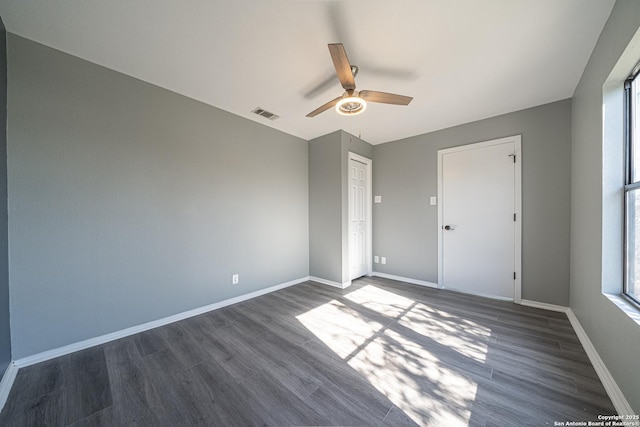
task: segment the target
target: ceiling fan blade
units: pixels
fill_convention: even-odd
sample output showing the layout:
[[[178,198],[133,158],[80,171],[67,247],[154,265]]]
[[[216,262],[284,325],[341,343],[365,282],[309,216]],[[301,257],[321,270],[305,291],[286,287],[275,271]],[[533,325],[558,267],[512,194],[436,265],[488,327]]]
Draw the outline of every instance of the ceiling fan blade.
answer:
[[[338,77],[343,88],[348,91],[355,89],[355,81],[346,52],[342,43],[328,44],[331,57]]]
[[[306,115],[306,117],[314,117],[319,114],[335,106],[342,97],[343,96],[340,96],[330,101],[313,111]]]
[[[402,105],[408,105],[412,101],[413,97],[411,97],[394,94],[376,91],[363,90],[358,93],[360,97],[368,102],[373,102],[389,104]]]

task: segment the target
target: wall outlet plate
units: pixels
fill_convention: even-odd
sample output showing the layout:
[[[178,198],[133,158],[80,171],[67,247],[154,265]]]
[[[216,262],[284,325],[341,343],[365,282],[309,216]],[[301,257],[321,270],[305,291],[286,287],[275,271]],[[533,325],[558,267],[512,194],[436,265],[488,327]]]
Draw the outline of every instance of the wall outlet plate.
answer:
[[[239,282],[239,274],[233,274],[232,277],[232,284],[238,284]]]

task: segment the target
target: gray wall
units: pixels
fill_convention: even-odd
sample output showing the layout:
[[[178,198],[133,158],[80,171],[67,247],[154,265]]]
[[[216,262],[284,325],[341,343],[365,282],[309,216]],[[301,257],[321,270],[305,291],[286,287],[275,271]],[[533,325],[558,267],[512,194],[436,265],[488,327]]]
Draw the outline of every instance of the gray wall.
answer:
[[[348,152],[352,152],[371,159],[373,155],[373,145],[340,130],[309,141],[309,199],[310,275],[341,284],[349,281],[348,238]]]
[[[341,181],[341,130],[309,141],[309,242],[309,275],[342,284],[342,229],[341,225],[342,205],[342,195],[340,191]]]
[[[261,289],[308,276],[308,145],[306,141],[10,34],[8,38],[8,161],[12,345],[15,359],[118,330]],[[231,286],[231,274],[240,273],[240,284]]]
[[[9,298],[8,241],[7,194],[7,142],[6,127],[7,115],[6,111],[7,105],[7,69],[6,30],[0,18],[0,378],[11,361],[11,344]]]
[[[622,270],[621,257],[614,254],[623,252],[619,212],[618,218],[609,217],[610,209],[621,206],[622,200],[620,188],[622,180],[618,181],[618,197],[613,199],[607,194],[615,177],[603,176],[603,163],[608,167],[610,161],[621,158],[623,140],[618,141],[618,153],[606,153],[611,156],[603,158],[603,85],[640,25],[640,2],[634,0],[624,1],[618,0],[614,7],[575,92],[572,104],[572,161],[571,272],[571,307],[603,360],[636,413],[640,411],[640,327],[617,307],[602,293],[603,289],[620,291],[622,286],[620,270]],[[640,51],[636,42],[636,56],[630,63],[640,61]],[[616,241],[613,255],[608,252],[611,241]],[[623,126],[620,118],[617,126]],[[622,168],[621,159],[617,166]],[[626,71],[631,72],[631,64]],[[617,175],[621,176],[619,168]]]
[[[436,283],[438,278],[437,206],[429,206],[429,196],[437,196],[437,150],[519,134],[522,134],[522,223],[523,227],[522,248],[522,298],[531,300],[566,306],[569,302],[569,268],[571,101],[565,100],[545,105],[384,144],[374,146],[374,195],[382,195],[382,204],[374,204],[374,254],[387,257],[387,265],[374,264],[375,271]]]

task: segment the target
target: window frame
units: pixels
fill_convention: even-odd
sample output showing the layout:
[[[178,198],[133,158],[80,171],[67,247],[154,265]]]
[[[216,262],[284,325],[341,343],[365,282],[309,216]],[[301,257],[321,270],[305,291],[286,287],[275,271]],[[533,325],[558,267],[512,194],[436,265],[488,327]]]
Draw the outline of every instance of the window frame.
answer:
[[[628,194],[633,191],[640,189],[640,176],[634,176],[634,165],[640,171],[640,164],[635,165],[634,158],[635,154],[634,149],[634,138],[640,138],[640,132],[636,135],[637,127],[640,123],[636,123],[634,115],[639,107],[634,100],[635,86],[640,84],[640,63],[638,63],[624,82],[624,151],[625,159],[624,164],[623,211],[624,237],[623,241],[624,247],[624,261],[623,284],[622,295],[637,306],[640,307],[640,300],[629,292],[629,266],[628,257],[630,238],[630,230],[628,210]],[[640,140],[638,140],[635,149],[640,148]]]

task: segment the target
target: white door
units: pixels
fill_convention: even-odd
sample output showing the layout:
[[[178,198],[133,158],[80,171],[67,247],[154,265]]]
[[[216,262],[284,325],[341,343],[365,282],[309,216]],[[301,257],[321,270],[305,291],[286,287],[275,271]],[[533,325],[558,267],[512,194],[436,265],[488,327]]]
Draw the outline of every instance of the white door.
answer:
[[[439,151],[441,190],[441,265],[442,273],[440,286],[475,294],[514,299],[516,286],[517,257],[516,228],[519,210],[517,206],[516,165],[519,160],[519,136],[517,146],[514,138],[510,138]]]
[[[365,275],[369,273],[369,260],[370,256],[368,252],[369,242],[370,209],[369,192],[369,169],[370,165],[368,159],[360,158],[351,153],[349,161],[349,213],[349,251],[350,279],[354,279]]]

